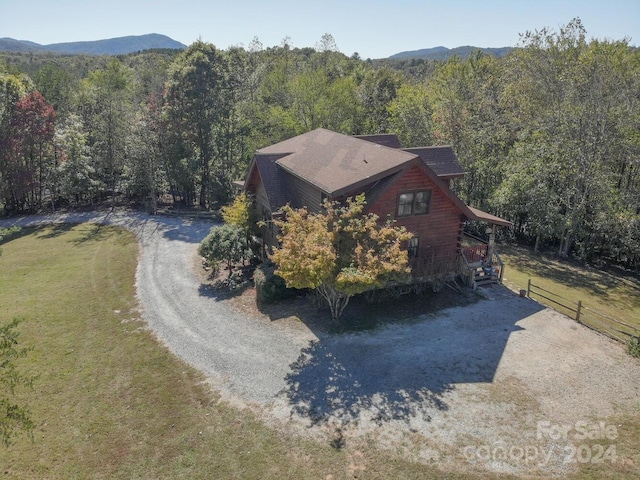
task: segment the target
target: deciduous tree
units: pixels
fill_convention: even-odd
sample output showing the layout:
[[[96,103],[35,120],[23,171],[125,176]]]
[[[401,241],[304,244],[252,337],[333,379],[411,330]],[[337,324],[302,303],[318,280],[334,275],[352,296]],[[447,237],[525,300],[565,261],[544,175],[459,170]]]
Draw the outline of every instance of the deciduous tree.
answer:
[[[193,173],[199,185],[199,203],[201,207],[207,207],[210,196],[212,183],[212,169],[216,165],[221,166],[221,159],[217,157],[216,143],[221,132],[222,120],[228,117],[230,104],[228,100],[228,82],[229,74],[228,60],[224,53],[208,43],[197,41],[177,57],[171,68],[167,84],[165,109],[168,117],[168,128],[173,131],[175,138],[180,140],[184,148],[184,153],[189,157],[196,160],[198,171]],[[214,170],[214,176],[220,175],[224,177],[224,173],[220,167]]]
[[[111,193],[111,200],[114,201],[124,171],[124,167],[127,156],[133,112],[132,97],[133,78],[132,71],[121,63],[118,59],[112,58],[104,69],[94,71],[81,84],[78,102],[83,125],[88,134],[87,141],[98,177],[107,187]]]
[[[432,121],[432,111],[427,88],[424,84],[419,84],[405,83],[398,90],[396,98],[389,104],[390,124],[392,127],[392,131],[396,133],[402,145],[408,147],[428,146],[433,144],[432,132],[433,128]]]
[[[227,224],[237,226],[243,230],[248,239],[252,227],[255,223],[253,218],[251,206],[251,201],[245,192],[243,192],[235,197],[234,201],[229,206],[222,207],[221,211],[223,219]]]
[[[47,104],[39,92],[33,91],[19,100],[12,109],[10,124],[3,131],[2,148],[2,160],[0,164],[0,169],[5,186],[5,202],[11,209],[19,211],[26,209],[33,210],[40,205],[45,187],[51,187],[51,176],[54,170],[53,142],[55,113],[52,107]]]
[[[96,173],[91,161],[87,144],[87,134],[83,129],[81,120],[76,114],[71,114],[61,126],[56,131],[55,139],[58,162],[57,172],[59,195],[70,203],[80,204],[86,202],[92,202],[94,197],[100,190],[102,185],[96,177]]]
[[[275,222],[281,230],[281,246],[274,251],[271,258],[277,266],[276,274],[284,279],[288,287],[315,289],[329,304],[332,320],[337,320],[353,295],[381,287],[392,281],[407,281],[410,275],[407,252],[402,249],[402,244],[413,236],[404,229],[388,222],[381,224],[377,216],[372,214],[364,214],[365,200],[364,195],[348,199],[344,206],[335,202],[325,201],[323,213],[310,213],[305,209],[294,209],[288,206],[284,208],[285,219]]]
[[[620,217],[614,213],[626,210],[633,216],[638,214],[638,202],[625,203],[627,173],[634,170],[633,164],[638,158],[638,143],[629,134],[629,125],[638,125],[638,53],[633,51],[626,42],[586,41],[586,31],[578,18],[558,31],[546,29],[524,34],[521,48],[513,54],[507,69],[508,95],[505,100],[519,145],[537,145],[537,149],[544,152],[543,163],[531,156],[523,156],[520,161],[528,161],[527,171],[535,164],[535,170],[545,169],[552,172],[553,181],[545,199],[551,205],[557,205],[561,218],[554,235],[559,241],[558,254],[567,256],[576,248],[582,256],[588,257],[595,240],[606,249],[603,233],[612,229]],[[529,147],[517,148],[521,151],[532,151]],[[634,199],[638,199],[636,167],[636,189]],[[527,209],[533,221],[536,213]]]

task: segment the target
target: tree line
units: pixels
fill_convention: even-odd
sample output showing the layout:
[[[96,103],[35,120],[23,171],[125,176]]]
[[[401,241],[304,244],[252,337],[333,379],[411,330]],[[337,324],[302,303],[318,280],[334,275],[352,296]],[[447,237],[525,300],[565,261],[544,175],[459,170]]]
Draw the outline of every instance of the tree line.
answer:
[[[325,34],[314,48],[294,48],[286,37],[279,46],[265,48],[256,38],[247,46],[222,50],[199,40],[183,51],[160,50],[114,57],[7,54],[0,57],[0,203],[7,214],[70,205],[82,205],[113,198],[147,199],[152,205],[163,193],[179,204],[218,209],[233,197],[232,181],[243,177],[256,149],[322,126],[346,134],[397,133],[404,146],[451,144],[468,175],[453,186],[464,202],[507,218],[515,224],[506,234],[539,248],[552,247],[561,255],[576,255],[588,261],[609,260],[638,270],[640,263],[640,52],[626,40],[591,40],[577,18],[556,31],[545,28],[523,34],[519,45],[507,56],[499,58],[478,53],[464,60],[375,62],[341,54],[332,36]]]

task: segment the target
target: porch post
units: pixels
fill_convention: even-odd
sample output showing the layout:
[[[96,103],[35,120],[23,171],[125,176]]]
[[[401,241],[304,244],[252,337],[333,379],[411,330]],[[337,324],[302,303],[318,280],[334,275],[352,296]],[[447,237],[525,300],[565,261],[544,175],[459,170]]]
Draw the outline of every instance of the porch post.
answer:
[[[491,264],[493,260],[493,258],[495,251],[495,230],[496,226],[492,225],[491,227],[487,229],[486,233],[489,233],[489,239],[488,250],[487,255],[489,259],[489,263]]]

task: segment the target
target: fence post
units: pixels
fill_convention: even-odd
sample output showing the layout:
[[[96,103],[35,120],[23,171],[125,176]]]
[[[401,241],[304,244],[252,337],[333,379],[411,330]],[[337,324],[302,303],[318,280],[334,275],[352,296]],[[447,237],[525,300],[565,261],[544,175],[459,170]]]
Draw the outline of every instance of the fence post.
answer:
[[[530,297],[531,284],[531,280],[529,277],[528,281],[527,292],[527,297]]]
[[[580,318],[582,306],[582,302],[579,300],[577,304],[576,319],[577,322],[580,323]]]

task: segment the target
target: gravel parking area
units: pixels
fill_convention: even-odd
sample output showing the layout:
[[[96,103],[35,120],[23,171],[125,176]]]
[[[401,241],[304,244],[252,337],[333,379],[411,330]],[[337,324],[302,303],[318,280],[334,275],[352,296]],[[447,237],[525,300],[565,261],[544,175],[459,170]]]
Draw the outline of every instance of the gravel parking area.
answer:
[[[260,412],[267,422],[294,433],[332,439],[337,445],[356,445],[370,439],[418,460],[440,464],[446,468],[560,476],[576,466],[566,461],[582,430],[598,426],[623,429],[625,425],[608,425],[611,414],[640,409],[640,363],[626,354],[624,347],[559,314],[497,285],[483,290],[486,299],[469,306],[448,309],[436,315],[426,314],[410,324],[395,324],[368,332],[334,335],[311,331],[304,323],[290,319],[271,321],[267,318],[249,316],[214,298],[193,270],[198,242],[207,234],[212,223],[123,212],[30,217],[0,225],[92,221],[120,225],[136,233],[142,246],[136,281],[143,316],[157,335],[173,352],[207,375],[213,386],[227,401]],[[555,435],[564,428],[566,435]]]

